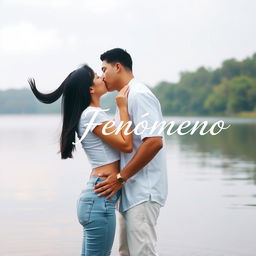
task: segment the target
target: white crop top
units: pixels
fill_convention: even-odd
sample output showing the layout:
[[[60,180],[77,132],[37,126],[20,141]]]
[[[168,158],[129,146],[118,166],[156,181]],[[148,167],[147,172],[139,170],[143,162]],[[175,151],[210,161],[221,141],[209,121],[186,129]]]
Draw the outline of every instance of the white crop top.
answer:
[[[119,160],[120,156],[119,152],[103,141],[100,137],[93,133],[93,129],[98,125],[94,124],[89,130],[85,137],[81,142],[83,148],[87,156],[92,168],[94,168],[108,164]],[[95,107],[89,106],[82,112],[78,126],[78,138],[81,139],[88,124],[95,113],[95,111],[99,112],[93,122],[94,123],[100,123],[111,120],[111,119],[106,113],[98,110],[103,110],[99,107]]]

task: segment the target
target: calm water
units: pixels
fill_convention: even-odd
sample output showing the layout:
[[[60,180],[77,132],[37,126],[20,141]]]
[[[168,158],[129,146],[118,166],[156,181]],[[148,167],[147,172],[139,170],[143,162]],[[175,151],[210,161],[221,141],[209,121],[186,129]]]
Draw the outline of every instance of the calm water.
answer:
[[[195,135],[181,136],[175,135],[167,137],[168,168],[169,174],[169,196],[166,206],[162,208],[158,224],[158,245],[160,256],[252,256],[256,254],[256,120],[236,119],[230,119],[232,126],[227,130],[216,136],[203,136]],[[0,234],[0,256],[68,256],[79,255],[82,236],[81,227],[77,220],[76,213],[76,201],[80,192],[89,176],[90,167],[81,147],[78,147],[73,160],[60,160],[58,152],[58,139],[60,128],[60,117],[55,115],[29,116],[6,115],[0,117],[0,201],[1,205],[0,218],[1,225]],[[112,255],[117,256],[117,242],[116,238]],[[201,120],[213,120],[202,118]]]

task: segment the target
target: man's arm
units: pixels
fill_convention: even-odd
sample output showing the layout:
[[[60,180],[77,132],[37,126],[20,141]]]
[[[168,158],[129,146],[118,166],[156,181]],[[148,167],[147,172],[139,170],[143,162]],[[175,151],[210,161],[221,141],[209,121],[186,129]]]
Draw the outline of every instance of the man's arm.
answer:
[[[127,180],[139,171],[152,160],[159,151],[163,146],[162,137],[149,137],[145,138],[135,154],[128,164],[124,167],[121,171],[122,178],[126,181]],[[121,189],[122,185],[117,179],[116,174],[111,174],[106,180],[100,183],[95,186],[95,193],[102,192],[98,195],[101,196],[108,194],[107,199],[113,196],[117,191]],[[103,177],[104,173],[102,173]]]

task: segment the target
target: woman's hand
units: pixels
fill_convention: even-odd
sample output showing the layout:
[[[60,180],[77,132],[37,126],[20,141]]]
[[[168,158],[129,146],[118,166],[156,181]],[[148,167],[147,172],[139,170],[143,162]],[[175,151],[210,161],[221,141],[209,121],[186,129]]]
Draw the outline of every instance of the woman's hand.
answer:
[[[129,86],[127,85],[125,86],[121,89],[116,97],[116,102],[117,106],[119,109],[125,107],[127,108],[128,106],[128,100]]]
[[[132,153],[133,149],[133,140],[132,130],[131,125],[132,127],[132,122],[129,117],[128,108],[128,99],[129,87],[125,85],[119,92],[116,98],[116,103],[118,107],[119,111],[120,119],[120,124],[122,121],[121,129],[120,129],[113,125],[113,122],[109,127],[109,122],[106,121],[99,125],[94,128],[93,133],[100,137],[102,139],[108,144],[122,152],[127,153]],[[105,124],[107,124],[107,128],[106,129]],[[124,132],[127,131],[127,133]]]

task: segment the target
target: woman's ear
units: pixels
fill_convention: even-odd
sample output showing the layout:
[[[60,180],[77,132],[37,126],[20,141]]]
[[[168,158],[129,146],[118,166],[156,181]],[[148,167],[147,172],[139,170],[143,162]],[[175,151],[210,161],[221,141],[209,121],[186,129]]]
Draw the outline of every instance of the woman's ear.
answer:
[[[88,89],[90,90],[90,94],[94,94],[95,91],[93,87],[92,86]]]

